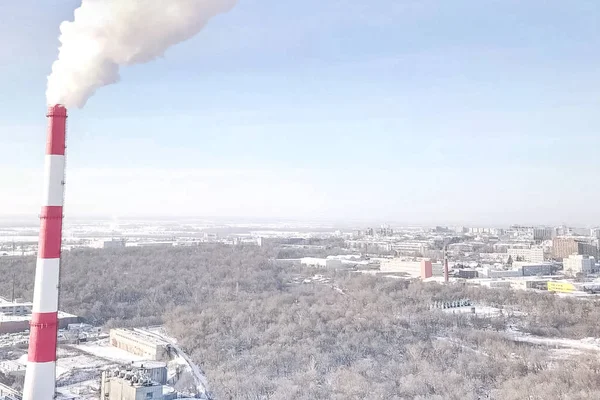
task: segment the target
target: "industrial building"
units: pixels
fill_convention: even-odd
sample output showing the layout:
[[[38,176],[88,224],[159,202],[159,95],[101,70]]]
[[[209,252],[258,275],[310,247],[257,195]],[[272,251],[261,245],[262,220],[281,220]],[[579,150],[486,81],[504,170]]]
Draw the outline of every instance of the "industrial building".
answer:
[[[523,262],[513,262],[513,268],[521,271],[521,275],[526,277],[531,276],[548,276],[554,274],[556,268],[554,264],[550,262],[531,263]]]
[[[479,271],[481,276],[487,278],[497,279],[502,278],[514,278],[522,276],[522,271],[515,269],[505,270],[501,270],[495,269],[488,267],[484,267]]]
[[[0,334],[24,332],[29,330],[32,317],[33,303],[27,302],[13,302],[0,297]],[[79,323],[79,318],[74,315],[62,312],[58,312],[58,323],[59,329],[66,329],[69,324]]]
[[[474,269],[459,269],[455,271],[455,276],[462,279],[473,279],[478,278],[478,271]]]
[[[16,390],[8,386],[1,383],[0,384],[0,400],[21,400],[22,398],[21,393],[20,393]]]
[[[595,258],[587,255],[572,254],[567,258],[563,258],[563,267],[565,274],[572,276],[576,276],[578,274],[583,274],[585,275],[593,273],[597,271]]]
[[[152,361],[138,361],[116,367],[111,367],[102,372],[100,387],[100,400],[171,400],[183,398],[183,394],[176,391],[172,385],[178,378],[181,365],[176,368],[175,376],[168,382],[168,367],[166,362]]]
[[[515,262],[512,269],[505,270],[503,269],[494,269],[490,267],[484,267],[479,271],[481,276],[489,278],[511,278],[537,276],[548,276],[554,274],[555,265],[552,263],[537,263]]]
[[[141,370],[145,372],[153,381],[166,386],[168,380],[167,371],[167,365],[165,362],[157,361],[139,361],[133,363],[132,366],[135,369]]]
[[[124,248],[126,247],[126,241],[123,239],[111,239],[113,240],[103,242],[103,248],[105,249]]]
[[[302,265],[307,266],[314,267],[341,268],[343,264],[342,260],[338,259],[324,258],[319,258],[305,257],[300,260]]]
[[[154,337],[144,334],[137,330],[121,329],[111,329],[109,335],[110,344],[115,347],[119,348],[135,355],[141,356],[149,360],[158,361],[166,361],[169,359],[170,349],[170,345],[166,342],[160,340]]]
[[[490,288],[510,288],[511,286],[511,281],[507,280],[482,279],[481,280],[477,280],[476,284]]]
[[[9,301],[0,297],[0,314],[8,316],[20,316],[30,314],[32,310],[33,303],[29,302],[25,302]]]
[[[128,366],[127,368],[118,368],[114,370],[103,371],[101,383],[101,394],[100,398],[104,400],[144,400],[148,399],[157,400],[166,400],[163,391],[163,385],[155,381],[142,369],[132,368]]]
[[[540,290],[547,290],[547,285],[548,281],[543,279],[515,279],[511,281],[511,288],[518,290],[533,290],[531,289]]]

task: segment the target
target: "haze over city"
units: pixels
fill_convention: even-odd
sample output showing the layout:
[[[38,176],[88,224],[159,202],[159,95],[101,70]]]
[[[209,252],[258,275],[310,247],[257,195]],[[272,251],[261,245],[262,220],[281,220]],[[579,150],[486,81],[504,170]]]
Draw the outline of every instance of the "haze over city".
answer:
[[[555,400],[600,399],[600,210],[594,205],[599,193],[593,160],[599,142],[599,1],[434,0],[306,1],[293,3],[271,0],[25,0],[0,5],[0,201],[0,400],[324,400],[343,399],[482,400]]]
[[[600,222],[600,212],[591,200],[599,196],[589,150],[599,145],[598,80],[598,2],[434,1],[319,2],[310,0],[292,5],[273,1],[241,1],[232,11],[213,18],[201,35],[168,50],[163,58],[151,63],[122,68],[122,82],[100,89],[82,111],[71,109],[66,200],[69,216],[142,216],[176,215],[317,218],[370,218],[412,223],[566,223],[590,225]],[[37,213],[42,164],[43,110],[45,81],[57,53],[57,25],[70,18],[78,1],[9,2],[1,6],[3,14],[13,16],[1,25],[0,88],[11,95],[0,98],[0,167],[2,215],[31,215]]]

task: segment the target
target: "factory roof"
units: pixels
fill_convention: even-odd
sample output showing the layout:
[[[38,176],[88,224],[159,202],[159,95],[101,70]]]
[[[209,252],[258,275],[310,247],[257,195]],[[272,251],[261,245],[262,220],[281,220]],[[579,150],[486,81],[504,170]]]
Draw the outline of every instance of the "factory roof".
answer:
[[[10,315],[0,314],[0,323],[5,322],[12,322],[27,321],[31,320],[32,315],[31,314],[21,315]],[[75,315],[60,311],[58,313],[58,317],[59,319],[64,318],[76,318],[77,316]]]
[[[157,338],[139,331],[140,330],[135,330],[119,328],[111,329],[111,332],[119,333],[127,336],[134,337],[144,340],[151,343],[160,344],[169,344],[165,341]]]
[[[152,369],[157,368],[166,368],[167,366],[166,362],[151,360],[145,360],[143,361],[137,361],[132,363],[132,366],[136,368]]]

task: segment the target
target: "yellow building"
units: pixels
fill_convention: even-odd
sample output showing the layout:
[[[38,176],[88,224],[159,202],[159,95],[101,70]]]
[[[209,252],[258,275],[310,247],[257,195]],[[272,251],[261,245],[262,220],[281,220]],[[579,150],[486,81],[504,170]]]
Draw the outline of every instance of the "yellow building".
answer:
[[[548,281],[547,285],[548,287],[548,291],[554,292],[569,293],[576,291],[576,290],[575,286],[571,283],[567,282],[553,281]]]

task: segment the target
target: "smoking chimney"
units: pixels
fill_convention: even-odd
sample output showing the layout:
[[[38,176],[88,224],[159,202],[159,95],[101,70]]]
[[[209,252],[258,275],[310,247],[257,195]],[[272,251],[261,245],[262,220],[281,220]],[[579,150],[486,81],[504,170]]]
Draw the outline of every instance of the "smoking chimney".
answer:
[[[55,393],[56,353],[58,322],[58,292],[62,231],[66,132],[67,109],[61,105],[54,105],[48,109],[48,129],[45,162],[45,170],[38,251],[35,279],[32,319],[30,325],[30,336],[27,366],[24,387],[23,400],[52,400]]]

